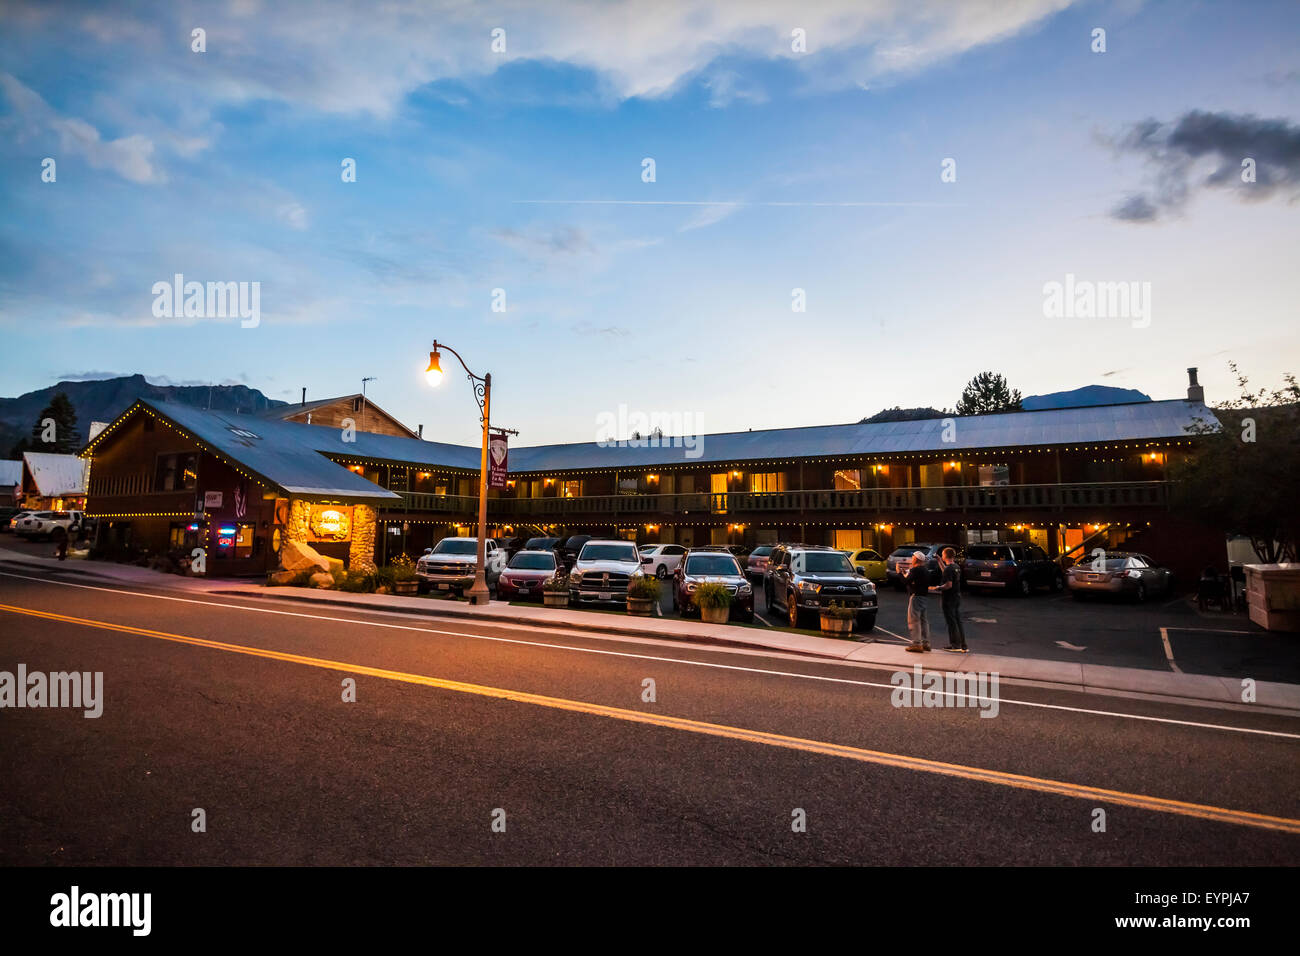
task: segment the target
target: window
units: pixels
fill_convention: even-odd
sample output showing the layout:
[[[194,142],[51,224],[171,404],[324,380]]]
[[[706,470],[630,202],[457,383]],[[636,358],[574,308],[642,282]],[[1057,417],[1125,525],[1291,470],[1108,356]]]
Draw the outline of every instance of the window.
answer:
[[[561,497],[568,498],[582,497],[583,493],[583,482],[581,479],[564,481],[561,485]]]
[[[197,483],[197,454],[193,453],[159,455],[157,459],[153,485],[153,491],[164,492],[182,490],[193,490]],[[136,483],[133,477],[125,480],[124,490],[128,492],[133,491]]]
[[[786,490],[785,472],[773,472],[771,473],[751,473],[749,487],[750,492],[771,493]]]
[[[834,488],[837,490],[859,490],[861,487],[861,471],[854,469],[852,470],[836,470],[834,474]]]

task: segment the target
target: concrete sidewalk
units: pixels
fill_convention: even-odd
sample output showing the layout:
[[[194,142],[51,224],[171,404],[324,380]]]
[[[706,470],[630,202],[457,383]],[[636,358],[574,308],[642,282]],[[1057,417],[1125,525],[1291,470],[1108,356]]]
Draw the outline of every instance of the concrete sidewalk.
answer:
[[[210,595],[290,601],[322,607],[351,608],[487,624],[533,626],[583,632],[587,634],[675,640],[694,644],[760,650],[909,671],[919,663],[929,670],[997,673],[1000,680],[1062,686],[1087,692],[1118,693],[1172,701],[1191,701],[1300,714],[1300,684],[1257,681],[1255,704],[1243,705],[1241,680],[1233,678],[976,653],[957,655],[937,650],[925,656],[906,652],[901,644],[825,638],[757,626],[715,625],[699,621],[519,605],[496,601],[482,608],[451,600],[353,593],[293,587],[269,587],[237,579],[203,579],[164,574],[135,566],[79,560],[63,562],[0,549],[0,560],[26,564],[39,577],[44,568],[63,572],[59,577],[82,577],[87,585],[128,584]]]

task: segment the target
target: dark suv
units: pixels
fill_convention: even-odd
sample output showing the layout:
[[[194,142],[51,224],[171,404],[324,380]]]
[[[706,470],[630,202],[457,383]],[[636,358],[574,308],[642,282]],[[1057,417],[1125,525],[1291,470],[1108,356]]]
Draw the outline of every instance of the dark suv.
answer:
[[[1048,587],[1059,593],[1065,586],[1065,576],[1060,566],[1037,545],[1020,543],[1004,544],[975,544],[968,546],[962,565],[963,577],[968,588],[984,588],[1008,591],[1019,596],[1029,596],[1035,588]]]
[[[779,607],[784,611],[791,627],[799,628],[805,618],[834,603],[858,609],[856,628],[867,633],[874,629],[878,607],[875,585],[857,573],[843,552],[825,546],[777,545],[769,557],[768,574],[765,581],[765,594],[769,611]]]

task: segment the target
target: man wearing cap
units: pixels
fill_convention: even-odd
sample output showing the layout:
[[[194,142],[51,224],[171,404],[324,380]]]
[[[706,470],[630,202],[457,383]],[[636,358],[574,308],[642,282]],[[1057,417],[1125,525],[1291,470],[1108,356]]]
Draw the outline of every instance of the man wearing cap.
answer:
[[[905,578],[906,588],[909,595],[907,618],[912,643],[905,649],[910,652],[927,652],[931,650],[930,639],[930,630],[927,615],[927,598],[930,582],[929,570],[924,552],[916,551],[912,556]]]

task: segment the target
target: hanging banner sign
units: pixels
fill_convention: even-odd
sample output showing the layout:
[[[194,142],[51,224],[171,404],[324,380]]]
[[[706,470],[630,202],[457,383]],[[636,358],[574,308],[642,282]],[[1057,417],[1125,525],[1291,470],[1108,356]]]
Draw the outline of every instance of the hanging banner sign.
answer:
[[[508,441],[508,434],[498,432],[489,435],[488,454],[489,474],[488,487],[494,489],[505,489],[507,479]]]

